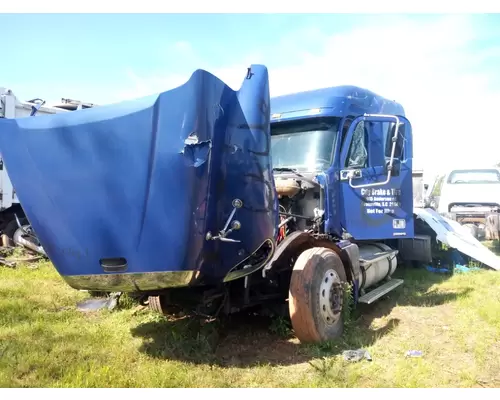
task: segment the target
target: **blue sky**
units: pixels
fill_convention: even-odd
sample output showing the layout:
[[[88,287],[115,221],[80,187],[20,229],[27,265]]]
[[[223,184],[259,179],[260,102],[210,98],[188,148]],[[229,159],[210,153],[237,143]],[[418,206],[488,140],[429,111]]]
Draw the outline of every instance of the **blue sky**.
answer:
[[[20,99],[39,97],[52,101],[67,97],[98,103],[113,102],[166,90],[183,83],[196,68],[206,68],[237,90],[249,63],[264,63],[270,68],[271,95],[340,84],[353,84],[366,87],[403,104],[414,127],[416,158],[435,170],[451,161],[473,156],[488,163],[500,158],[500,153],[483,143],[496,143],[500,149],[500,131],[485,120],[484,115],[496,115],[500,102],[500,15],[376,15],[249,15],[177,15],[47,14],[31,15],[0,15],[0,25],[6,35],[2,55],[3,62],[0,85],[12,89]],[[476,140],[472,142],[457,139],[473,132]],[[453,146],[453,155],[441,154],[444,146]]]
[[[60,97],[68,93],[81,94],[90,101],[115,97],[102,90],[117,91],[127,90],[130,80],[130,72],[143,76],[173,73],[187,73],[198,67],[197,60],[219,69],[232,64],[237,60],[249,58],[249,54],[258,54],[258,58],[281,65],[293,60],[296,38],[293,43],[286,43],[286,35],[313,27],[328,34],[348,29],[351,25],[370,18],[328,15],[210,15],[124,14],[120,15],[70,14],[64,15],[50,14],[0,15],[0,23],[7,32],[17,32],[9,41],[6,55],[12,62],[2,67],[3,85],[8,84],[17,92],[22,91],[28,97],[41,95]],[[305,39],[299,45],[311,51],[318,47],[318,43]],[[181,47],[187,43],[193,52],[189,54]]]

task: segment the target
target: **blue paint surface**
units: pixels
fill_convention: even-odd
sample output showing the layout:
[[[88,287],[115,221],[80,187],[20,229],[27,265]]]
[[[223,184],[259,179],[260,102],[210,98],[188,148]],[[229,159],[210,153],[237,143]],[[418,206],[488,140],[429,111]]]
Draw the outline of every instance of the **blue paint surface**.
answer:
[[[201,271],[205,281],[220,280],[229,270],[255,250],[267,239],[274,239],[278,217],[269,150],[269,117],[270,107],[268,73],[264,66],[253,65],[251,79],[244,79],[241,89],[235,92],[216,77],[203,70],[197,70],[183,86],[160,94],[122,103],[48,116],[0,121],[0,150],[21,203],[46,252],[61,275],[104,274],[99,259],[124,256],[128,263],[127,273],[194,270]],[[228,236],[242,243],[224,243],[204,239],[208,231],[216,235],[223,227],[232,209],[232,201],[236,198],[243,200],[243,207],[237,211],[234,218],[241,222],[241,229]]]
[[[405,113],[404,108],[396,102],[385,98],[369,90],[354,86],[339,86],[280,96],[271,99],[271,128],[292,122],[298,124],[313,120],[336,118],[340,121],[330,167],[317,172],[318,181],[324,186],[326,195],[324,207],[326,212],[325,231],[339,237],[345,230],[358,240],[378,240],[400,238],[410,238],[414,236],[413,214],[412,161],[413,156],[411,124],[406,119],[404,149],[397,161],[400,167],[399,176],[393,176],[388,184],[371,188],[377,190],[387,190],[396,189],[400,190],[397,200],[399,206],[390,208],[393,212],[378,214],[380,209],[384,210],[390,207],[368,207],[376,213],[369,214],[360,190],[351,188],[348,182],[340,180],[340,171],[346,169],[345,161],[348,148],[343,143],[350,140],[345,123],[365,114],[389,114],[404,117]],[[384,127],[380,121],[367,128],[367,146],[369,155],[367,167],[362,168],[363,179],[353,180],[354,186],[366,183],[383,182],[386,176],[385,165],[389,159],[386,154],[387,136],[387,128],[384,135]],[[404,219],[405,229],[394,228],[393,221]],[[379,194],[374,197],[384,197]]]
[[[387,184],[362,187],[352,187],[348,181],[339,180],[340,216],[341,225],[357,240],[377,240],[407,238],[413,238],[414,234],[413,206],[412,147],[411,125],[403,116],[397,116],[405,123],[404,140],[401,135],[402,152],[396,154],[395,163],[399,164],[397,173],[394,169]],[[352,186],[358,186],[378,184],[386,181],[388,174],[386,166],[389,162],[391,151],[391,136],[382,125],[395,120],[388,118],[380,118],[378,122],[365,124],[365,130],[367,138],[368,160],[364,167],[355,167],[362,172],[362,178],[352,180]],[[349,149],[345,147],[341,149],[339,171],[347,169],[346,164]],[[346,142],[351,140],[354,126],[352,126],[346,136]]]
[[[403,106],[395,102],[384,98],[369,90],[355,86],[346,85],[346,86],[331,87],[274,97],[271,100],[271,112],[273,116],[272,122],[287,121],[312,117],[342,117],[350,115],[357,116],[367,113],[391,113],[405,116]],[[276,119],[275,114],[281,114]],[[311,110],[315,110],[312,114]]]

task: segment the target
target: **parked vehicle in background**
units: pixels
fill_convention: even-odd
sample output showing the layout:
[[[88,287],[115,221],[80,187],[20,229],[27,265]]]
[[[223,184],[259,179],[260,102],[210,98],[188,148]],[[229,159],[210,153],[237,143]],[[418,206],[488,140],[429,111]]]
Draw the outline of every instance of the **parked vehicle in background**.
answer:
[[[433,182],[432,186],[428,191],[426,199],[429,208],[431,208],[437,211],[438,209],[441,190],[442,185],[444,177],[444,175],[442,174],[436,177]]]
[[[500,210],[500,168],[495,167],[454,169],[447,172],[443,178],[440,193],[438,212],[458,222],[462,225],[470,229],[472,234],[477,238],[483,238],[487,240],[499,240],[500,226],[499,222]]]
[[[427,192],[428,188],[428,184],[424,183],[424,169],[413,169],[412,173],[413,183],[413,197],[414,207],[424,208],[429,207],[427,199],[428,199]]]

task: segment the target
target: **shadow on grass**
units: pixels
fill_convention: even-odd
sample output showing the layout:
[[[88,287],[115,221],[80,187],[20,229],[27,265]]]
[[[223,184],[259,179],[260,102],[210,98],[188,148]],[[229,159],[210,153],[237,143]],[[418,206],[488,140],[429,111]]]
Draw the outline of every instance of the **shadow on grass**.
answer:
[[[446,291],[439,290],[436,286],[440,285],[452,277],[452,274],[442,274],[429,272],[424,269],[404,268],[400,268],[393,277],[405,280],[403,285],[393,292],[390,293],[381,300],[369,306],[360,305],[360,310],[370,310],[369,312],[384,310],[389,311],[383,315],[388,314],[393,307],[397,305],[401,306],[426,307],[440,306],[454,301],[461,297],[467,297],[474,288],[471,287]]]
[[[389,319],[385,326],[375,329],[371,327],[373,320],[389,315],[396,305],[422,307],[438,306],[455,300],[459,297],[468,295],[469,288],[460,291],[444,293],[429,289],[434,285],[445,281],[449,276],[433,274],[423,270],[404,269],[399,273],[405,280],[405,284],[394,292],[370,306],[361,305],[355,310],[342,338],[338,340],[320,344],[308,345],[301,344],[292,334],[289,321],[279,320],[243,313],[234,315],[226,319],[205,323],[201,318],[189,317],[175,320],[155,315],[155,320],[140,325],[132,329],[132,336],[143,338],[143,343],[139,350],[154,358],[185,361],[197,364],[207,364],[228,367],[248,367],[256,365],[287,365],[307,362],[317,357],[338,355],[345,350],[372,346],[377,340],[393,331],[401,321],[397,318]]]
[[[278,334],[271,331],[274,322],[271,318],[243,313],[231,316],[228,320],[205,323],[200,319],[191,316],[181,320],[169,320],[160,317],[157,321],[148,322],[133,329],[132,334],[143,338],[144,342],[139,349],[153,358],[175,360],[197,364],[207,364],[225,367],[239,367],[244,368],[259,365],[292,365],[309,361],[327,353],[332,356],[352,347],[355,343],[348,339],[319,345],[301,345],[289,329],[287,334]],[[364,331],[362,335],[351,335],[346,331],[346,338],[355,336],[358,340],[359,347],[372,345],[379,338],[393,330],[398,324],[400,320],[390,320],[385,327],[374,330],[369,329]]]

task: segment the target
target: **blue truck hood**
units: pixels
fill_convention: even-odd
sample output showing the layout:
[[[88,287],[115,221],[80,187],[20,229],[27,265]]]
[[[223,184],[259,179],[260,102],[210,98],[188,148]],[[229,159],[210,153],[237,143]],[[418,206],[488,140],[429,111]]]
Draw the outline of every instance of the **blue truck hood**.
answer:
[[[271,167],[269,122],[270,118],[268,72],[264,66],[253,65],[238,92],[234,91],[216,77],[203,70],[196,70],[186,84],[169,91],[136,100],[54,115],[0,121],[0,151],[21,204],[44,249],[58,271],[72,287],[80,289],[138,291],[216,282],[228,279],[228,273],[242,267],[247,258],[264,244],[272,251],[278,218],[277,201]],[[233,217],[242,227],[227,236],[237,242],[214,240],[232,212],[235,198],[243,203]]]

